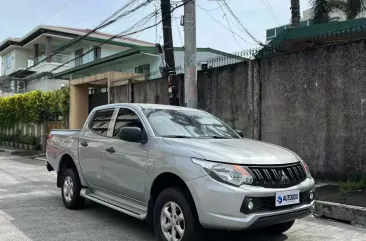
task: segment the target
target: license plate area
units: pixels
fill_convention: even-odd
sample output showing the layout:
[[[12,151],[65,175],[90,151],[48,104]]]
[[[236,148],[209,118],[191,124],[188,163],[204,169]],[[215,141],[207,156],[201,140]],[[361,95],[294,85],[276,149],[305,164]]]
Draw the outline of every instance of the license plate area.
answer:
[[[298,190],[292,190],[290,191],[276,192],[275,202],[275,206],[278,207],[284,206],[297,204],[300,203],[300,191]]]

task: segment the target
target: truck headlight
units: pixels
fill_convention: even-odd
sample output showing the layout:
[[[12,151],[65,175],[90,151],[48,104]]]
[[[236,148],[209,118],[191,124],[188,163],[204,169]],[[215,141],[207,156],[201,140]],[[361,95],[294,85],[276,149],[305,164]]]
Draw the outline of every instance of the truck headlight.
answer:
[[[218,163],[200,159],[192,158],[192,161],[196,164],[202,167],[209,176],[218,181],[229,184],[239,187],[243,184],[250,184],[253,182],[253,178],[248,171],[244,167],[239,165],[231,164]]]
[[[312,178],[309,168],[305,162],[303,161],[301,161],[302,164],[306,174],[307,179],[308,178]]]

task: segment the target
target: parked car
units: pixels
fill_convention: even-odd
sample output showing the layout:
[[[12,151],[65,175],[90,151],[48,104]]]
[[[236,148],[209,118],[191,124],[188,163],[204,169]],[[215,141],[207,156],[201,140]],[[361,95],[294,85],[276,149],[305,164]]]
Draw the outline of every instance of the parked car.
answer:
[[[181,107],[149,104],[113,104],[95,108],[90,114],[82,130],[52,130],[48,138],[47,149],[47,169],[57,171],[57,185],[61,190],[64,205],[69,209],[81,208],[86,198],[142,220],[146,220],[152,224],[159,240],[197,240],[202,228],[233,230],[240,230],[264,227],[274,233],[281,233],[286,231],[294,224],[294,220],[305,217],[312,213],[315,193],[314,181],[305,162],[290,150],[271,144],[244,138],[223,122],[209,113],[200,110]]]

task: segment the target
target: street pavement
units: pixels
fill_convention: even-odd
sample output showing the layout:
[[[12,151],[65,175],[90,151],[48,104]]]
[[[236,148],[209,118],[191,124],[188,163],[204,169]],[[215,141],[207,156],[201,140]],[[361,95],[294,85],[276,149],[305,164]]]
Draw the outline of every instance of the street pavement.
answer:
[[[95,203],[87,202],[84,209],[75,211],[68,210],[64,208],[60,194],[60,190],[56,186],[56,176],[54,172],[48,172],[45,167],[44,162],[0,153],[0,241],[21,241],[25,240],[39,241],[85,240],[122,241],[152,241],[156,239],[150,228],[143,222]],[[276,241],[293,240],[299,241],[324,240],[345,240],[349,241],[366,240],[366,229],[341,223],[308,217],[297,221],[292,229],[283,235],[275,236],[270,236],[261,231],[241,232],[210,232],[206,240],[264,241],[272,240]]]

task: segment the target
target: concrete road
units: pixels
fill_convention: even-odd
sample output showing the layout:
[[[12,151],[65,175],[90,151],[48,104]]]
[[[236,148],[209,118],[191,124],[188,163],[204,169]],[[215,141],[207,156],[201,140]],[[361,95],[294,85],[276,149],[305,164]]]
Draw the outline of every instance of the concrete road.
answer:
[[[60,190],[55,186],[56,174],[47,172],[43,162],[36,160],[31,160],[19,157],[5,155],[0,153],[0,241],[44,240],[48,241],[77,240],[130,241],[150,241],[155,240],[154,234],[143,222],[89,201],[84,209],[76,211],[71,211],[64,208],[60,194]],[[366,240],[366,229],[356,227],[345,224],[317,219],[309,217],[296,222],[293,228],[284,235],[276,236],[269,236],[259,231],[234,233],[228,232],[211,232],[207,240],[227,240],[264,241],[273,240],[277,241],[292,240],[300,241],[319,240],[345,240],[349,241]]]

